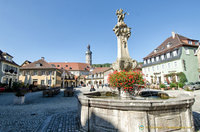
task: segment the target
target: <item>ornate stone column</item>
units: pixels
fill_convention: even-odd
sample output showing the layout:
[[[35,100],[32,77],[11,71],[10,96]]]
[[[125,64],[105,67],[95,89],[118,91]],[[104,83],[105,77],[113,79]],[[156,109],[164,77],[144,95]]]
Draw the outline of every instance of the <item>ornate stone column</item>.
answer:
[[[131,28],[128,27],[124,22],[124,18],[127,13],[123,13],[123,10],[121,9],[116,11],[116,14],[118,18],[118,22],[117,23],[113,29],[117,37],[118,49],[118,53],[117,60],[114,64],[113,62],[113,69],[119,71],[124,70],[129,71],[127,70],[133,69],[137,66],[137,62],[130,57],[129,54],[128,48],[128,44],[127,42],[131,34]]]

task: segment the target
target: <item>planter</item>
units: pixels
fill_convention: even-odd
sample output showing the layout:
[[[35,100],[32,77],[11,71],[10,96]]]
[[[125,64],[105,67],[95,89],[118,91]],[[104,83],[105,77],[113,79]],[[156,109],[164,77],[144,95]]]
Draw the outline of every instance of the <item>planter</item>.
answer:
[[[16,96],[15,96],[14,100],[14,104],[24,104],[25,100],[25,96],[18,96],[20,97]]]

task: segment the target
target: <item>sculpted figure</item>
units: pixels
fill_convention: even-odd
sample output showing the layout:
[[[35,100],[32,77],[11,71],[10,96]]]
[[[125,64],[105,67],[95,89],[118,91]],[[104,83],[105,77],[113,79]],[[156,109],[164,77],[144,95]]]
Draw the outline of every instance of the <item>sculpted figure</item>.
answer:
[[[118,22],[123,22],[124,20],[125,15],[128,13],[125,12],[124,14],[122,9],[119,10],[119,8],[116,12],[116,14],[118,18]]]

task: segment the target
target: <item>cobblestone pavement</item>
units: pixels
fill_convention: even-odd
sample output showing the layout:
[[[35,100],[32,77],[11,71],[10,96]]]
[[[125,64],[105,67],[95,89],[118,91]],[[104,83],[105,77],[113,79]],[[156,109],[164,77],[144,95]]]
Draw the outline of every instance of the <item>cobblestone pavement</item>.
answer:
[[[75,97],[63,97],[64,94],[62,90],[61,93],[53,97],[42,97],[42,92],[40,92],[28,93],[25,98],[25,104],[21,105],[13,105],[14,95],[13,93],[1,93],[0,96],[0,132],[49,132],[69,132],[78,132],[79,130],[77,114],[77,101]]]
[[[62,92],[54,97],[42,97],[42,92],[27,93],[25,101],[26,100],[24,105],[13,105],[14,93],[1,93],[0,96],[0,132],[81,132],[79,125],[79,119],[77,113],[77,101],[75,97],[63,97],[63,90]],[[195,97],[196,102],[193,106],[193,113],[195,130],[200,132],[200,90],[192,93]],[[89,88],[76,88],[76,93],[85,92],[89,92]],[[96,89],[97,91],[110,90],[110,88],[106,88],[102,88]],[[184,92],[182,91],[175,91],[178,92]]]

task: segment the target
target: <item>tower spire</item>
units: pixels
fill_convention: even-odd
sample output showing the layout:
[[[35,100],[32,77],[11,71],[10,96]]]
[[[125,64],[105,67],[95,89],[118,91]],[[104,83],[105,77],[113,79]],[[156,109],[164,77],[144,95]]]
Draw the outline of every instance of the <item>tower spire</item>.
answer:
[[[88,64],[92,65],[92,53],[90,49],[90,44],[88,44],[86,54],[86,63],[88,63]]]

